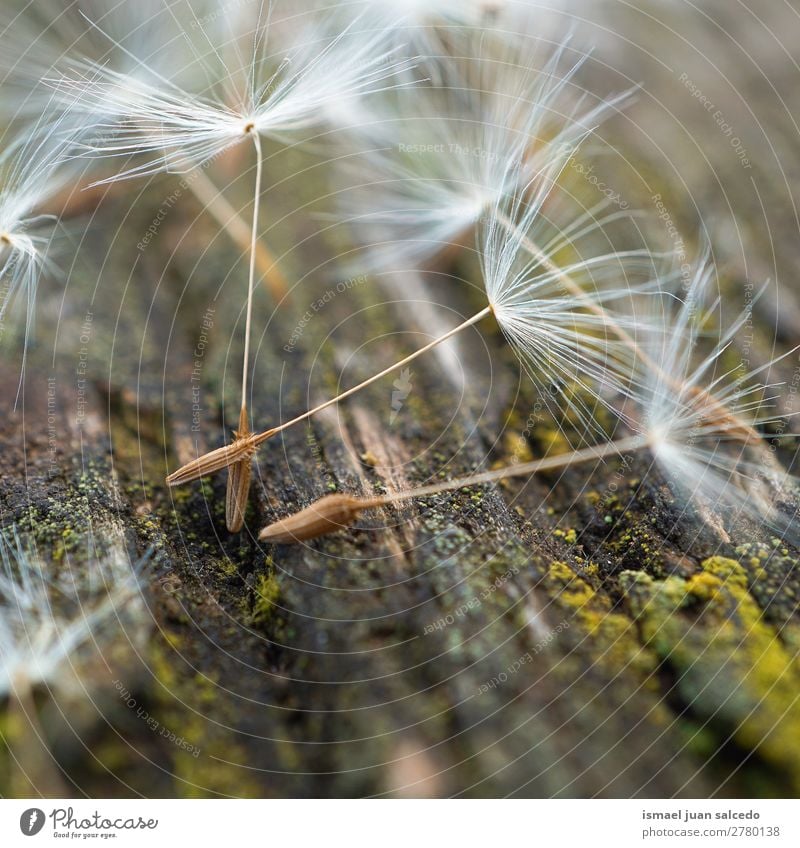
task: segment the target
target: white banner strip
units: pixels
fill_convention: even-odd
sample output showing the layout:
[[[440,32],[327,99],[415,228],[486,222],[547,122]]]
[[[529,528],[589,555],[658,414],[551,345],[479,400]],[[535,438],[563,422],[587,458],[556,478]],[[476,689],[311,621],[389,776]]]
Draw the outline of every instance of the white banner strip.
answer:
[[[327,800],[84,800],[52,801],[0,800],[0,846],[96,841],[118,845],[169,846],[193,845],[230,847],[249,844],[298,846],[346,843],[349,847],[412,848],[417,845],[476,846],[582,846],[618,848],[637,845],[735,846],[800,846],[797,800],[726,801],[530,800],[501,801]]]

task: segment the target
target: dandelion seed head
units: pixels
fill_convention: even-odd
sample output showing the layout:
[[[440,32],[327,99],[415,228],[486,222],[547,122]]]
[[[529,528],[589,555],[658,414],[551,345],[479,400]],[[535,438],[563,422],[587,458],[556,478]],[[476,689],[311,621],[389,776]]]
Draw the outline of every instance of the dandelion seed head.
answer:
[[[161,64],[156,68],[128,51],[108,33],[109,41],[136,64],[118,70],[92,58],[67,62],[60,74],[50,76],[47,82],[86,129],[82,155],[90,159],[139,155],[144,161],[102,182],[169,171],[181,174],[206,163],[255,132],[282,142],[320,124],[327,103],[362,96],[391,86],[393,77],[411,63],[397,57],[389,39],[390,27],[360,33],[354,24],[339,32],[331,30],[329,18],[320,15],[294,35],[294,43],[277,54],[269,48],[272,23],[270,5],[262,3],[251,31],[230,34],[206,24],[194,14],[179,23],[186,31],[191,57],[182,75]],[[177,77],[206,81],[204,85],[189,86]]]
[[[42,271],[54,268],[49,258],[49,248],[57,233],[55,217],[45,211],[52,199],[74,177],[74,168],[64,166],[63,157],[71,142],[71,136],[65,133],[66,118],[62,112],[54,117],[45,113],[36,123],[20,128],[19,133],[0,154],[0,287],[0,318],[5,317],[16,299],[23,300],[26,315],[25,332],[26,341],[32,327],[36,292]]]
[[[717,275],[706,250],[681,298],[666,293],[651,300],[653,318],[649,338],[645,356],[640,362],[635,401],[639,408],[637,430],[645,437],[660,471],[670,483],[681,505],[691,504],[717,510],[726,521],[742,520],[767,527],[797,544],[799,540],[791,518],[778,507],[782,501],[798,503],[798,482],[791,470],[782,468],[759,434],[759,428],[776,419],[774,402],[779,393],[779,384],[762,383],[759,375],[770,372],[784,356],[770,361],[753,371],[723,363],[739,331],[746,325],[750,314],[742,314],[704,351],[704,327],[719,318],[720,298],[712,298],[712,287]]]
[[[454,34],[456,58],[444,67],[437,84],[401,90],[381,108],[380,100],[364,118],[364,125],[351,127],[349,135],[362,150],[342,167],[342,178],[353,182],[339,193],[340,211],[366,249],[366,262],[372,268],[400,270],[417,269],[450,245],[463,241],[500,201],[529,186],[535,177],[541,184],[547,176],[556,176],[587,134],[617,109],[628,94],[587,105],[574,80],[586,57],[582,53],[567,62],[567,42],[542,60],[531,40],[484,33]]]
[[[0,534],[0,697],[22,685],[29,688],[40,684],[67,691],[77,684],[72,673],[89,662],[99,649],[108,648],[121,629],[125,630],[128,640],[139,638],[146,620],[137,568],[132,566],[118,538],[106,553],[92,559],[89,579],[57,579],[51,574],[31,542],[13,529]],[[84,674],[80,687],[88,680]]]

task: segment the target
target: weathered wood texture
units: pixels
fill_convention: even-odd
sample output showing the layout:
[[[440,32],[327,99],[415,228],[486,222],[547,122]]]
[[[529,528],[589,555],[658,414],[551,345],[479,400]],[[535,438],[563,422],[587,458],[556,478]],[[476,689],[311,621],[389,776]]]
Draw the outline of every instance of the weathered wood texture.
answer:
[[[176,183],[165,178],[115,194],[74,229],[88,234],[67,280],[45,284],[21,402],[12,410],[18,369],[3,367],[1,522],[32,534],[56,570],[66,553],[78,563],[88,534],[122,533],[133,556],[152,551],[144,573],[154,628],[145,653],[122,669],[108,669],[93,698],[57,703],[40,692],[40,709],[53,762],[76,795],[219,796],[503,795],[542,796],[784,795],[800,791],[800,637],[797,553],[685,511],[644,459],[443,496],[364,516],[356,529],[303,546],[262,546],[254,539],[261,526],[329,491],[389,490],[556,448],[561,437],[490,322],[411,368],[407,397],[393,410],[391,378],[259,450],[245,531],[233,537],[224,530],[225,475],[170,493],[162,479],[197,451],[218,446],[237,420],[245,265],[185,191],[142,252],[136,246]],[[672,20],[678,34],[619,3],[600,42],[592,83],[615,88],[623,75],[644,84],[637,104],[602,132],[621,154],[601,159],[602,177],[631,203],[653,210],[656,193],[690,243],[702,222],[712,237],[732,315],[741,309],[744,284],[770,277],[781,285],[761,302],[748,354],[755,365],[771,352],[777,311],[778,350],[797,342],[797,223],[794,212],[797,129],[788,113],[800,107],[796,68],[758,24],[712,9],[764,63],[748,67],[731,40],[702,15]],[[269,155],[265,237],[297,284],[290,303],[277,310],[259,293],[251,407],[255,425],[270,426],[413,349],[431,330],[433,317],[446,327],[482,306],[470,253],[454,254],[438,273],[382,286],[373,280],[342,287],[349,235],[311,215],[327,206],[323,164],[291,151]],[[683,73],[706,93],[745,144],[752,167],[746,169],[725,135],[679,78]],[[245,212],[250,161],[246,152],[236,164],[248,172],[228,190]],[[1,791],[13,793],[16,767],[5,747]],[[142,710],[200,754],[168,740],[142,718]],[[9,746],[27,728],[9,716],[2,729]],[[137,707],[121,699],[112,681],[121,680]],[[790,385],[797,362],[793,355],[781,368]],[[464,371],[464,390],[453,377],[453,357]]]

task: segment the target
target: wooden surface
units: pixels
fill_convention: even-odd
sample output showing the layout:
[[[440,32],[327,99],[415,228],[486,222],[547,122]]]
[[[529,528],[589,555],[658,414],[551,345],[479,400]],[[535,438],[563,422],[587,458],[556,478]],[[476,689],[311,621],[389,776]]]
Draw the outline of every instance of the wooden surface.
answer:
[[[143,575],[154,628],[140,657],[99,671],[93,700],[38,697],[52,762],[75,795],[220,796],[678,796],[793,795],[800,789],[797,553],[678,507],[668,487],[641,459],[434,498],[362,517],[356,529],[303,546],[263,546],[254,539],[261,526],[331,491],[391,490],[559,448],[560,435],[546,411],[526,426],[538,401],[496,328],[486,321],[445,351],[414,363],[400,410],[393,410],[391,378],[259,450],[245,530],[233,537],[224,528],[225,475],[170,492],[162,479],[199,450],[217,447],[237,421],[245,265],[188,194],[171,210],[143,252],[135,246],[176,183],[167,177],[113,195],[70,230],[86,236],[72,268],[73,247],[66,252],[66,279],[44,283],[21,403],[12,410],[19,367],[3,367],[1,521],[33,536],[56,570],[66,554],[80,567],[87,537],[121,533],[132,557],[150,552]],[[786,112],[800,107],[796,71],[756,25],[727,17],[727,28],[748,34],[763,64],[747,70],[729,40],[705,20],[672,21],[681,36],[659,26],[616,52],[616,66],[644,85],[637,105],[602,132],[623,152],[608,158],[606,179],[644,207],[659,193],[690,242],[702,224],[710,233],[733,315],[745,284],[770,277],[779,283],[758,306],[753,361],[798,341],[795,188],[797,128]],[[269,155],[264,236],[294,286],[291,302],[276,310],[265,291],[257,297],[251,408],[255,426],[268,427],[413,350],[419,342],[482,307],[470,251],[455,252],[431,274],[346,284],[349,235],[313,217],[324,205],[324,166],[311,156],[292,151]],[[709,92],[750,151],[748,170],[678,78],[684,73]],[[14,793],[20,778],[7,749],[29,730],[6,717],[1,792]],[[246,212],[248,154],[213,174],[220,185],[242,168],[242,182],[230,186],[234,204]],[[199,750],[198,756],[155,731],[119,697],[116,679],[157,723]],[[601,43],[596,81],[610,90],[621,81]],[[720,71],[682,40],[693,25],[696,45],[712,44]],[[621,32],[642,33],[638,12],[614,22]],[[645,54],[653,39],[672,60],[669,69]],[[781,372],[791,381],[796,354]]]

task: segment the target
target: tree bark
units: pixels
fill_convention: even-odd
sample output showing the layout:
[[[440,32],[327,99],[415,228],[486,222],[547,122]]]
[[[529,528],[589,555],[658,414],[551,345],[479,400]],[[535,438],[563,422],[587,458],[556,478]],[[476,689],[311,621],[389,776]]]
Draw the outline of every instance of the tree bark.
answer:
[[[391,378],[264,445],[257,454],[244,531],[233,536],[225,530],[225,474],[171,492],[163,478],[198,453],[222,445],[236,425],[246,264],[186,196],[142,252],[134,246],[172,187],[166,177],[150,187],[130,212],[131,197],[112,196],[93,214],[81,255],[65,283],[43,283],[36,336],[17,409],[13,409],[19,371],[3,368],[1,522],[31,536],[56,570],[66,551],[79,565],[87,537],[121,533],[133,559],[150,552],[143,568],[152,626],[147,651],[124,668],[98,674],[91,702],[61,704],[56,696],[37,700],[52,755],[78,795],[111,796],[716,796],[796,794],[800,789],[797,552],[685,509],[643,458],[431,498],[363,516],[354,529],[299,546],[268,546],[255,539],[261,527],[327,493],[388,491],[559,449],[563,436],[494,328],[472,328],[447,348],[415,363],[399,389]],[[429,316],[449,327],[481,308],[475,264],[464,249],[428,277],[363,282],[336,270],[335,257],[351,248],[338,232],[321,232],[303,204],[325,194],[318,186],[282,185],[300,155],[291,150],[268,159],[268,243],[297,245],[279,260],[298,274],[290,308],[275,309],[262,290],[256,303],[250,407],[254,428],[279,423],[399,358],[438,333]],[[731,259],[723,282],[734,291],[772,264],[770,244],[745,227],[747,266]],[[716,172],[743,218],[754,205],[738,158],[719,154]],[[678,184],[655,174],[643,198],[661,193],[686,232],[696,223],[693,198],[681,202]],[[649,65],[643,71],[668,101],[688,110],[686,91]],[[649,175],[658,155],[618,124],[622,141]],[[758,187],[777,208],[789,208],[783,189],[762,174]],[[771,350],[771,327],[761,326],[750,350],[754,359]],[[693,183],[711,216],[719,212],[719,192]],[[796,239],[778,240],[778,264],[790,265]],[[121,235],[109,241],[98,216],[122,221]],[[6,722],[4,758],[11,769],[14,728]],[[712,126],[699,143],[718,152],[722,142]],[[733,120],[748,119],[742,107],[720,101]],[[678,130],[669,128],[675,151],[688,149]],[[785,350],[796,341],[796,326],[782,330]],[[780,280],[794,298],[796,275]],[[790,381],[797,355],[780,367]]]

